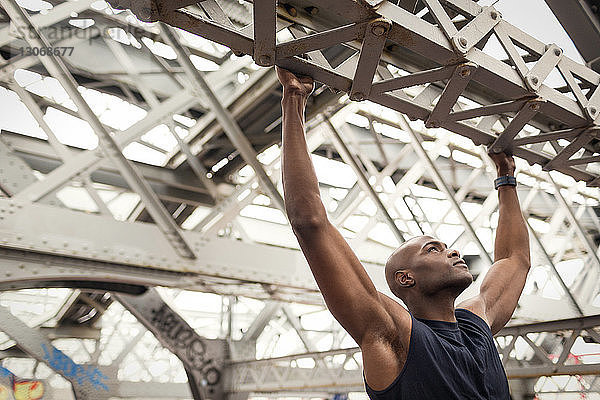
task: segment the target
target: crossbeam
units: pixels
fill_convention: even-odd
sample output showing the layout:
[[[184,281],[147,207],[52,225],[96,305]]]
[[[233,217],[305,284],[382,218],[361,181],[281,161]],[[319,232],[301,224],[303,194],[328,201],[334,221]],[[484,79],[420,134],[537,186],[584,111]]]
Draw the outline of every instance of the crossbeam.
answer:
[[[160,7],[164,0],[154,0],[154,18],[229,47],[237,54],[249,54],[262,59],[255,61],[260,65],[277,65],[314,78],[332,88],[347,92],[353,100],[369,100],[404,113],[410,118],[423,120],[470,138],[475,144],[494,145],[497,151],[506,150],[530,162],[567,174],[592,186],[600,186],[599,172],[586,167],[598,159],[575,156],[581,148],[592,150],[597,146],[595,129],[600,119],[600,74],[571,60],[554,44],[546,45],[510,24],[492,7],[482,7],[470,0],[427,1],[428,13],[416,14],[388,1],[360,2],[349,0],[336,0],[325,8],[316,3],[293,0],[277,8],[278,21],[290,25],[290,31],[307,30],[314,32],[296,40],[276,42],[273,61],[273,40],[276,27],[272,22],[273,11],[271,2],[254,2],[254,19],[261,22],[261,26],[254,26],[254,35],[247,29],[237,29],[209,16],[200,16],[184,8]],[[553,133],[570,129],[583,129],[570,139],[569,157],[555,158],[556,152],[544,146],[532,147],[528,141],[539,138],[539,143],[549,143]],[[353,49],[353,53],[337,68],[303,55],[337,45]],[[419,84],[440,86],[442,93],[436,105],[432,104],[437,95],[424,102],[421,97],[404,90],[406,84]],[[509,64],[480,50],[492,36],[497,37],[509,56]],[[489,116],[516,118],[506,129],[477,124],[480,117]],[[481,105],[462,116],[454,114],[453,106],[460,95]],[[546,79],[553,68],[557,68],[567,77],[565,90],[559,91],[548,84]],[[395,68],[400,74],[391,79],[374,71],[377,64]],[[455,77],[445,82],[446,72],[464,64],[471,70],[461,69]],[[540,130],[538,134],[525,136],[522,129],[530,125]],[[452,20],[458,12],[467,20],[461,27]],[[137,2],[126,2],[134,12],[140,11]],[[591,95],[585,96],[582,87],[591,87]],[[530,69],[524,59],[536,61]],[[516,49],[517,45],[528,54],[522,56]],[[582,136],[590,140],[577,140]],[[319,18],[314,18],[316,8]],[[522,103],[523,99],[535,101]]]

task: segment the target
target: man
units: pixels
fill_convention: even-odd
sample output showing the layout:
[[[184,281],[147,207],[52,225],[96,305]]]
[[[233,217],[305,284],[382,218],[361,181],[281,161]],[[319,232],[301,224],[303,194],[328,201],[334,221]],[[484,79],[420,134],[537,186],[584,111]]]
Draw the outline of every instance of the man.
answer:
[[[510,398],[507,379],[492,338],[510,319],[524,286],[530,265],[528,235],[517,197],[513,158],[503,153],[490,155],[496,165],[499,178],[495,181],[499,194],[499,218],[494,252],[495,260],[482,283],[479,295],[454,307],[455,300],[472,282],[473,278],[457,250],[449,249],[445,244],[430,236],[419,236],[406,241],[389,258],[385,267],[385,276],[392,293],[406,304],[408,311],[396,301],[377,290],[356,256],[341,235],[329,221],[320,198],[317,178],[307,149],[304,133],[304,110],[308,96],[313,92],[313,80],[307,77],[297,77],[289,71],[276,69],[283,88],[282,108],[283,149],[282,162],[285,204],[290,223],[330,311],[362,349],[365,385],[371,399],[466,399],[505,400]]]

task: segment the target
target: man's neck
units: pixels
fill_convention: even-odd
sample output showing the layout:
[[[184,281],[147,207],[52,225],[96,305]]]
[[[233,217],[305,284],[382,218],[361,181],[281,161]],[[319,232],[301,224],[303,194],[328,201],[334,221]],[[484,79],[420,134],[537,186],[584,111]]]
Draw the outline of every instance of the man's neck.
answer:
[[[455,309],[454,305],[455,301],[455,297],[446,295],[447,296],[439,296],[432,298],[423,298],[413,302],[410,307],[411,314],[416,318],[431,320],[435,320],[451,322],[456,322],[455,314],[454,313]]]

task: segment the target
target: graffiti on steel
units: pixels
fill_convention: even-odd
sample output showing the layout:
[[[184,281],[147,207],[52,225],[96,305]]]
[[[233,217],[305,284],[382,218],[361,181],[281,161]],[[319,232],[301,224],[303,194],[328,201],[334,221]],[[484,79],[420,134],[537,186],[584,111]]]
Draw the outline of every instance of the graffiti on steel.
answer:
[[[160,308],[151,310],[152,317],[151,321],[152,325],[158,329],[162,335],[174,349],[184,352],[185,357],[194,369],[203,372],[207,379],[209,385],[217,384],[220,377],[220,371],[213,365],[213,359],[207,359],[206,346],[201,339],[192,328],[167,305],[163,304]]]
[[[44,359],[51,368],[63,374],[66,378],[74,380],[80,384],[87,382],[91,383],[94,388],[108,391],[108,386],[103,382],[109,378],[101,372],[98,368],[90,365],[81,365],[76,363],[61,351],[52,346],[49,350],[45,344],[41,344],[44,355]]]

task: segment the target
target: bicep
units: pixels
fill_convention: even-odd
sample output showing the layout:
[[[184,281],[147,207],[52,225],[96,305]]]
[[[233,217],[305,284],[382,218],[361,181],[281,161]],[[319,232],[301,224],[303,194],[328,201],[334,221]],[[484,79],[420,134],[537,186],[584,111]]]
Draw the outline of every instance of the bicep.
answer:
[[[506,258],[497,261],[491,266],[484,279],[480,291],[480,296],[485,307],[485,314],[490,325],[493,333],[499,331],[510,319],[517,305],[526,281],[529,268],[528,262],[524,259],[518,258]]]
[[[392,320],[382,303],[378,292],[364,268],[348,244],[335,227],[331,223],[327,222],[320,225],[293,229],[321,292],[330,311],[339,322],[358,343],[368,330],[375,329],[380,325],[391,326]]]

